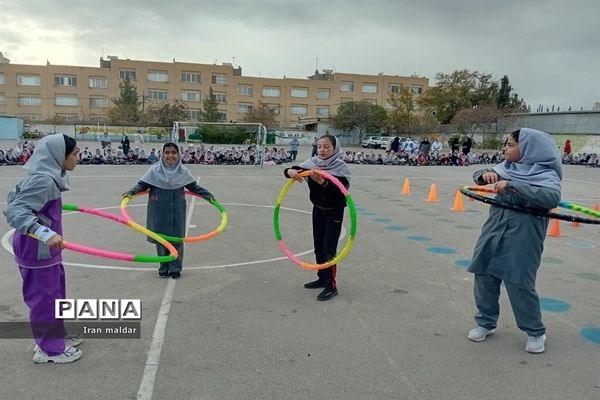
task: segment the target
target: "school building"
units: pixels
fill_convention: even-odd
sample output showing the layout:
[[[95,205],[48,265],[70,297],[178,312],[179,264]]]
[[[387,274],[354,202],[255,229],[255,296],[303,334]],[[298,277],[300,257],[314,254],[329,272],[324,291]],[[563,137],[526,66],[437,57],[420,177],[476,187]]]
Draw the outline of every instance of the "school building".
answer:
[[[242,121],[245,114],[257,107],[266,106],[274,112],[280,127],[296,128],[327,118],[335,113],[339,104],[349,101],[365,100],[389,109],[388,101],[390,93],[398,93],[404,87],[409,88],[414,96],[418,97],[428,89],[429,79],[417,76],[369,75],[336,72],[332,70],[317,71],[306,79],[296,78],[269,78],[242,76],[242,67],[236,67],[229,63],[219,65],[182,62],[178,61],[163,62],[122,59],[112,56],[101,58],[99,67],[52,65],[33,65],[13,64],[0,53],[0,115],[12,115],[21,117],[27,122],[49,121],[57,116],[68,123],[96,124],[109,122],[105,112],[113,105],[111,99],[120,97],[119,83],[128,78],[134,84],[143,107],[151,103],[179,99],[188,106],[187,116],[189,121],[199,121],[204,100],[211,87],[219,105],[222,121]]]

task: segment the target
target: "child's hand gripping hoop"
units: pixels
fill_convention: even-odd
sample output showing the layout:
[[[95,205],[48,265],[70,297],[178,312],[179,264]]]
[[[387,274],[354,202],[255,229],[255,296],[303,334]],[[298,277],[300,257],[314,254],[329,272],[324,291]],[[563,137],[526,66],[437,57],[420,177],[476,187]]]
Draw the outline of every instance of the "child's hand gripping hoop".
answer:
[[[221,221],[219,226],[215,229],[205,234],[191,237],[175,237],[159,233],[157,233],[158,235],[172,243],[185,243],[198,242],[210,239],[220,234],[226,226],[228,222],[228,218],[227,213],[223,206],[215,199],[208,201],[208,202],[218,209],[221,215]],[[127,211],[127,208],[131,198],[128,196],[122,199],[120,207],[122,216],[129,222],[135,223]],[[204,199],[203,197],[195,193],[185,190],[184,193],[188,195],[192,195],[199,198]],[[136,195],[148,194],[147,190]]]
[[[328,180],[340,189],[346,200],[350,215],[350,231],[349,236],[343,248],[333,259],[321,264],[306,263],[301,260],[290,251],[287,245],[283,240],[280,230],[279,217],[279,213],[282,202],[288,191],[295,181],[293,179],[289,179],[282,189],[278,196],[275,206],[273,220],[275,237],[282,252],[292,261],[301,267],[305,269],[315,270],[327,268],[338,263],[346,257],[351,250],[356,235],[357,225],[357,217],[354,203],[348,191],[342,183],[335,177],[325,171],[317,170],[312,170],[318,172],[324,178]],[[306,177],[310,175],[311,171],[304,171],[298,176]]]
[[[113,220],[129,227],[155,240],[166,248],[171,253],[167,256],[143,255],[135,255],[107,250],[91,247],[68,241],[64,241],[64,247],[70,250],[98,257],[126,261],[149,263],[168,262],[178,259],[178,252],[168,241],[162,238],[157,234],[139,225],[132,221],[128,221],[116,215],[92,208],[80,207],[73,204],[63,204],[62,209],[66,211],[71,211],[94,215]]]
[[[495,187],[487,186],[472,186],[464,185],[459,190],[465,195],[479,201],[495,206],[516,211],[554,219],[591,224],[600,224],[600,212],[586,207],[582,205],[560,200],[558,207],[567,209],[576,213],[588,215],[594,218],[589,218],[577,215],[567,214],[530,208],[526,208],[506,203],[499,202],[494,198],[483,195],[482,193],[496,193]]]

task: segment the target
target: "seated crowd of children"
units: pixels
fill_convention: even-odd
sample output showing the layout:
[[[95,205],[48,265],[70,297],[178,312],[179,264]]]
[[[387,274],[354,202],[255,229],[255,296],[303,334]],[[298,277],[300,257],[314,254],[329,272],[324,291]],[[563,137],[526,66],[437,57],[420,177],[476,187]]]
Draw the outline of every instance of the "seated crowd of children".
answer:
[[[437,151],[430,151],[427,156],[423,151],[415,151],[409,152],[401,150],[397,153],[391,150],[383,154],[368,153],[349,151],[345,153],[343,158],[346,163],[357,164],[392,165],[407,165],[411,166],[430,165],[463,166],[474,164],[493,164],[502,162],[504,159],[502,152],[497,152],[491,155],[486,152],[481,153],[473,152],[466,153],[456,151],[445,153]]]
[[[569,153],[571,154],[563,153],[562,160],[563,164],[578,165],[582,165],[590,167],[600,167],[600,156],[596,153],[590,153],[592,154],[584,153],[576,153],[578,154]]]

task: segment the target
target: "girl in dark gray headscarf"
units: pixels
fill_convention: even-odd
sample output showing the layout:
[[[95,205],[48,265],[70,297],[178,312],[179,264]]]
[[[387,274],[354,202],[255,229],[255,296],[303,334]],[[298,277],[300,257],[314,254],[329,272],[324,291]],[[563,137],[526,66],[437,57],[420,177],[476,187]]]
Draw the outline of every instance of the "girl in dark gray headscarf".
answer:
[[[310,192],[310,199],[314,206],[312,214],[314,249],[317,264],[323,263],[335,257],[340,234],[346,201],[345,197],[336,186],[327,181],[317,172],[312,172],[307,179]],[[348,188],[351,175],[351,171],[343,160],[341,146],[335,137],[330,135],[323,135],[317,141],[317,155],[303,162],[298,166],[294,166],[285,170],[283,175],[303,183],[304,178],[300,177],[299,173],[316,169],[325,171],[339,179],[342,184]],[[320,301],[329,300],[338,294],[336,279],[337,265],[326,268],[317,271],[318,279],[303,286],[308,289],[319,288],[324,290],[316,297]]]
[[[174,143],[163,144],[160,161],[152,165],[137,184],[125,193],[124,196],[131,196],[149,189],[147,213],[147,228],[155,232],[174,237],[184,237],[186,232],[185,222],[186,218],[186,204],[184,188],[195,193],[210,201],[215,197],[208,191],[197,184],[195,179],[187,168],[182,163],[179,147]],[[179,259],[166,263],[160,263],[158,274],[161,277],[171,277],[177,280],[181,275],[183,260],[183,253],[184,247],[183,243],[173,243],[179,254]],[[157,254],[161,256],[170,254],[166,248],[149,237],[148,241],[156,244]]]
[[[500,284],[504,282],[518,327],[529,335],[525,349],[529,353],[540,353],[545,351],[545,328],[541,319],[540,303],[535,287],[536,277],[540,262],[549,219],[539,216],[492,206],[474,251],[472,262],[468,270],[474,274],[474,288],[475,300],[478,311],[475,320],[478,326],[468,333],[469,340],[480,342],[495,331],[499,314]],[[505,145],[505,161],[491,169],[484,169],[473,174],[476,184],[494,184],[497,191],[496,201],[523,207],[547,210],[557,207],[561,197],[561,159],[554,140],[548,133],[524,128],[510,133]]]

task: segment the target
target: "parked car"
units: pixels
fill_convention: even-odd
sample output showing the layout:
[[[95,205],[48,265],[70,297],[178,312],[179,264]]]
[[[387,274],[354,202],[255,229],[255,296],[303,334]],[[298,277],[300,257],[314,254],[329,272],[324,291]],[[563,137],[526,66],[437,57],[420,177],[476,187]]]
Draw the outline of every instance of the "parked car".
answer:
[[[385,148],[389,139],[389,137],[379,136],[367,136],[361,143],[362,147],[367,148]]]

